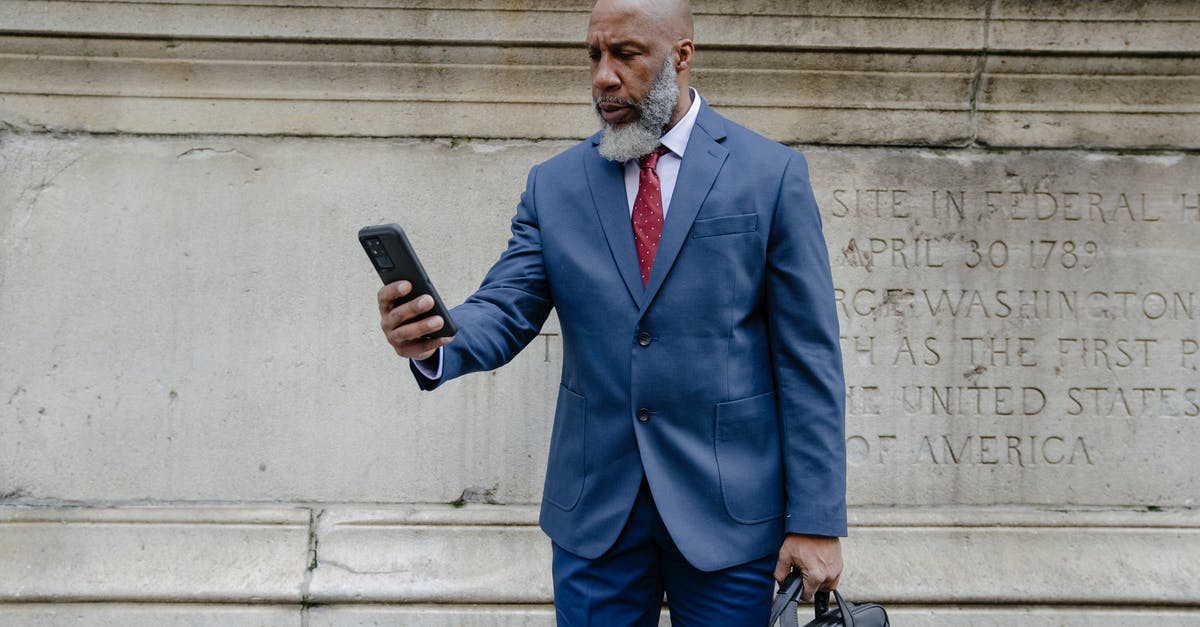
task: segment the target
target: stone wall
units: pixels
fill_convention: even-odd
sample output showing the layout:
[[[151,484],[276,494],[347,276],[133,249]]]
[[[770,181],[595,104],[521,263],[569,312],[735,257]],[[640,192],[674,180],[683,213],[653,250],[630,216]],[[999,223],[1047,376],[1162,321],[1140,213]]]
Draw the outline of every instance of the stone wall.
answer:
[[[0,16],[0,624],[551,625],[548,548],[535,523],[561,351],[554,319],[510,366],[421,395],[379,334],[372,299],[378,283],[353,235],[365,223],[403,222],[448,302],[466,298],[499,252],[527,169],[591,132],[583,38],[589,3],[540,0],[330,0],[184,1],[4,0]],[[844,590],[852,597],[886,602],[899,625],[1196,624],[1200,619],[1200,471],[1192,448],[1200,433],[1200,39],[1200,5],[1189,2],[696,0],[698,89],[718,110],[808,154],[834,268],[847,369],[851,520]]]

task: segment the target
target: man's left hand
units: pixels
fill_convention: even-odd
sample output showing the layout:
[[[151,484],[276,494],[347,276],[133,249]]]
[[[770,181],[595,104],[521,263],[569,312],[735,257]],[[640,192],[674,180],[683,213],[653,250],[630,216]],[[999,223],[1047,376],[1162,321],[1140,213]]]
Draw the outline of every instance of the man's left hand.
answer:
[[[801,601],[810,602],[817,591],[836,589],[843,567],[839,538],[834,537],[788,534],[783,542],[774,574],[776,580],[781,584],[794,567],[801,571],[803,583]]]

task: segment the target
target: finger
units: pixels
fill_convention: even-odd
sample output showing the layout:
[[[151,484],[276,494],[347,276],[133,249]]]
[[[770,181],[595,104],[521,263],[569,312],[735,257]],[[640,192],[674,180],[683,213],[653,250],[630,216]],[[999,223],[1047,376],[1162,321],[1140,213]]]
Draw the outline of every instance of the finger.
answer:
[[[810,586],[806,581],[806,588],[813,591],[813,594],[820,591],[829,592],[837,588],[841,576],[835,575],[828,575],[822,576],[819,574],[813,577],[813,581]]]
[[[401,280],[387,284],[380,288],[377,293],[377,300],[381,315],[385,314],[392,309],[394,301],[398,298],[410,292],[412,287],[409,282]]]
[[[836,558],[830,561],[826,568],[822,590],[831,591],[837,588],[844,566],[839,551],[834,557]]]
[[[407,281],[401,280],[384,285],[377,293],[377,297],[379,310],[382,317],[392,310],[394,301],[410,293],[412,289],[411,283]]]
[[[444,326],[444,320],[439,316],[432,316],[427,318],[402,325],[386,333],[389,340],[392,344],[398,346],[405,342],[425,339],[430,334],[440,329]]]
[[[821,586],[824,582],[822,577],[818,575],[814,575],[807,571],[803,571],[801,576],[803,583],[801,601],[806,602],[811,602],[816,592],[821,589]]]
[[[418,297],[396,307],[384,315],[381,325],[386,332],[410,322],[415,318],[433,309],[435,304],[434,298],[426,294]],[[435,328],[441,328],[440,324]]]
[[[429,358],[434,355],[440,347],[450,343],[454,337],[442,337],[411,341],[403,343],[403,348],[399,347],[395,347],[396,352],[401,356],[413,359],[420,361]]]
[[[774,578],[778,583],[782,584],[791,571],[791,561],[781,554],[775,567],[774,574]]]
[[[406,340],[398,342],[392,344],[398,355],[408,358],[420,360],[426,359],[433,355],[439,347],[448,343],[451,338],[418,338],[420,339]]]

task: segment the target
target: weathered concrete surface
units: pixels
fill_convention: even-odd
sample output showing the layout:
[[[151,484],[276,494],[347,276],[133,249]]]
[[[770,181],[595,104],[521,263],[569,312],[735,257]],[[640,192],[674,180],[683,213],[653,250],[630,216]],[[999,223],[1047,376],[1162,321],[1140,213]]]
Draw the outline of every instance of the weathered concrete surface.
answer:
[[[407,227],[446,299],[456,304],[469,294],[505,245],[508,223],[529,165],[563,148],[563,144],[481,143],[455,147],[447,143],[196,139],[180,140],[7,136],[0,145],[0,329],[0,412],[7,437],[0,439],[0,494],[71,500],[181,500],[450,502],[469,487],[497,502],[532,502],[539,499],[553,391],[558,386],[558,345],[550,334],[540,339],[510,367],[433,395],[417,394],[406,367],[382,341],[374,299],[379,283],[354,236],[362,225],[398,221]],[[468,185],[446,185],[448,168],[472,177]]]
[[[467,296],[504,245],[509,217],[528,166],[564,148],[564,143],[469,143],[325,140],[52,138],[13,135],[3,145],[2,286],[2,414],[13,436],[0,441],[0,476],[5,494],[66,500],[270,500],[450,502],[467,490],[479,501],[537,503],[561,347],[553,323],[513,365],[453,384],[435,394],[416,394],[405,367],[381,341],[372,302],[377,283],[353,236],[359,225],[396,220],[405,224],[450,303]],[[1073,152],[1008,153],[809,149],[834,267],[848,372],[852,502],[866,504],[985,504],[1195,506],[1198,476],[1184,460],[1197,437],[1200,294],[1193,243],[1200,228],[1200,158],[1185,155],[1135,156]],[[449,170],[471,173],[470,185],[445,185]],[[44,455],[50,442],[67,456]]]

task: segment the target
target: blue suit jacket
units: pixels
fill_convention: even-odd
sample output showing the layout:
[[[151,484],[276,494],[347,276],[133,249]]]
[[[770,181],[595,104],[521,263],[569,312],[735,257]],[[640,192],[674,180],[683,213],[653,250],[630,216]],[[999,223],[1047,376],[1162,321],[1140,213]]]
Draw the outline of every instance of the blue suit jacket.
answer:
[[[443,378],[432,382],[413,370],[425,390],[466,373],[497,368],[510,360],[535,337],[552,308],[557,308],[563,339],[563,363],[540,518],[543,529],[560,547],[586,558],[597,558],[617,540],[645,475],[664,522],[685,557],[703,571],[724,568],[778,551],[784,532],[845,536],[844,388],[830,265],[803,156],[733,123],[702,105],[682,163],[648,286],[641,285],[621,166],[599,156],[596,135],[532,169],[514,219],[508,246],[473,297],[451,311],[460,333],[443,351]]]

